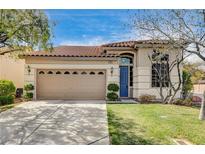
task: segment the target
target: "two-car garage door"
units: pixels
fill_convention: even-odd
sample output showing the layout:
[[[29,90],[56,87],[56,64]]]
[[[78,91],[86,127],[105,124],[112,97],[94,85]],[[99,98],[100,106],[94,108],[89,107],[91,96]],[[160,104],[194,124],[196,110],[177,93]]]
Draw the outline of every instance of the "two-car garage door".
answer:
[[[38,70],[37,73],[37,99],[68,99],[72,100],[93,99],[105,99],[106,83],[106,78],[105,71],[103,70],[57,70],[51,69],[49,70]]]

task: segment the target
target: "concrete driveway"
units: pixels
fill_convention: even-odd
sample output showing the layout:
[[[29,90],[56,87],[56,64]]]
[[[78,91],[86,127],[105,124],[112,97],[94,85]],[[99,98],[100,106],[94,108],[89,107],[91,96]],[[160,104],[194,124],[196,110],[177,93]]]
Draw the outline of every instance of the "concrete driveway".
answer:
[[[24,103],[10,110],[0,113],[0,144],[89,144],[109,144],[107,117],[106,106],[105,101],[77,101],[52,100],[48,101],[33,101]]]

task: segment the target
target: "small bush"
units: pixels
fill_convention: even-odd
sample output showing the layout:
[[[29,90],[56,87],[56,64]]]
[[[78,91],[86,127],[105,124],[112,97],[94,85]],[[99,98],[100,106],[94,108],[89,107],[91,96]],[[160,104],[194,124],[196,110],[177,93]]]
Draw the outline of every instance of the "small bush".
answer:
[[[173,101],[173,104],[177,105],[188,106],[192,106],[193,104],[191,99],[189,98],[185,99],[177,99]]]
[[[6,96],[14,94],[16,89],[12,81],[6,80],[0,80],[0,96]]]
[[[118,100],[118,95],[114,92],[109,92],[108,94],[107,92],[107,97],[109,100],[110,101],[114,101]]]
[[[29,91],[34,90],[34,86],[31,84],[28,84],[24,85],[24,87],[25,91]]]
[[[146,103],[150,102],[154,100],[156,100],[156,96],[154,95],[145,94],[140,96],[139,95],[139,100],[144,103]]]
[[[24,98],[28,99],[32,99],[33,97],[33,93],[31,92],[26,92]]]
[[[5,105],[14,103],[14,97],[11,95],[7,96],[0,96],[0,106],[3,105]]]
[[[118,92],[119,91],[119,87],[118,84],[112,83],[108,85],[108,89],[109,91]]]

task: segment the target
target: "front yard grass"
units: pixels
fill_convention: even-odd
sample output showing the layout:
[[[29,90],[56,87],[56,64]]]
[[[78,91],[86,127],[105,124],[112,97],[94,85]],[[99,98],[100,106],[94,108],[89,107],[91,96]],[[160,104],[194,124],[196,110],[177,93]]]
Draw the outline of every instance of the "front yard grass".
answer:
[[[131,144],[175,144],[172,139],[183,139],[188,141],[194,144],[205,144],[205,121],[198,120],[199,109],[195,108],[180,106],[173,105],[153,104],[107,104],[108,114],[108,118],[110,138],[111,144],[122,144],[126,145]]]
[[[9,109],[13,108],[14,106],[14,104],[8,104],[10,105],[6,105],[0,106],[0,113]]]
[[[17,98],[19,99],[15,99],[14,102],[15,103],[4,105],[1,106],[0,104],[0,113],[9,109],[13,108],[18,105],[24,102],[21,98]]]

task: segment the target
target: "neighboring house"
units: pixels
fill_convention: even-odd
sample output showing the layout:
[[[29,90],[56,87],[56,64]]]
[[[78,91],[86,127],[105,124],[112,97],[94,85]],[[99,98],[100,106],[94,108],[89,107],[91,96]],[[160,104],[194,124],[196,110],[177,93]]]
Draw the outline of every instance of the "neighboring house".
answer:
[[[201,80],[196,83],[194,83],[193,88],[193,93],[198,94],[203,94],[205,91],[205,80]]]
[[[0,55],[0,80],[4,79],[13,81],[14,85],[15,83],[16,88],[23,88],[24,86],[24,70],[25,60],[21,59],[18,59],[12,58],[7,54],[3,55]]]
[[[157,47],[161,50],[167,50],[169,45],[168,41],[156,41],[146,40],[144,41],[134,41],[120,42],[102,45],[103,46],[63,46],[55,47],[53,52],[38,51],[22,55],[26,62],[24,75],[25,79],[25,83],[30,83],[35,86],[34,95],[34,99],[106,99],[107,87],[109,83],[117,83],[120,87],[119,96],[122,98],[139,98],[140,95],[147,94],[155,95],[159,97],[158,89],[157,85],[156,74],[153,74],[151,63],[148,58],[148,54],[152,54],[153,48]],[[174,70],[171,75],[172,81],[178,82],[177,70]],[[168,52],[170,60],[175,56],[172,55],[176,54],[177,49]],[[179,97],[178,93],[177,97]]]

